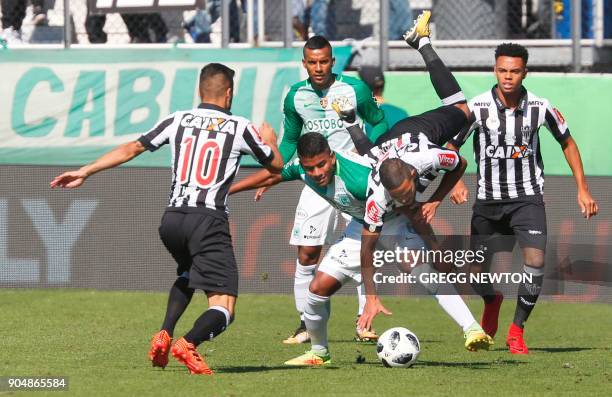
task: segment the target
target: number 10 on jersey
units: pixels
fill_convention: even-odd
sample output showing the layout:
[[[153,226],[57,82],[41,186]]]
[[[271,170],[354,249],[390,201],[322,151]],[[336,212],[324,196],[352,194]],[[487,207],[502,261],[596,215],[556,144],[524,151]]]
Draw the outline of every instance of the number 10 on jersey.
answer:
[[[216,180],[219,168],[221,149],[217,140],[211,139],[199,139],[191,133],[184,137],[181,143],[180,154],[178,165],[177,175],[179,179],[179,184],[183,185],[194,184],[203,189],[210,187]]]

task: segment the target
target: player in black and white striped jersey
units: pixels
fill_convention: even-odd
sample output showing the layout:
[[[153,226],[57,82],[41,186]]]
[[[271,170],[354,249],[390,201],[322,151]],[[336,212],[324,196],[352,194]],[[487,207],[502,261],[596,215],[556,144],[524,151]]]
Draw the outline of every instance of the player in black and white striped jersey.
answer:
[[[234,71],[222,64],[212,63],[205,66],[200,73],[199,91],[202,102],[198,108],[174,113],[163,120],[137,140],[121,145],[80,170],[63,173],[50,182],[51,187],[78,188],[90,176],[100,171],[120,165],[148,150],[153,151],[165,144],[171,144],[173,177],[170,198],[159,229],[161,239],[177,263],[177,279],[170,291],[165,318],[160,331],[153,336],[149,357],[153,366],[166,367],[169,352],[193,374],[213,374],[196,349],[199,344],[218,335],[226,329],[234,318],[234,310],[238,289],[238,272],[229,229],[226,203],[230,185],[237,172],[242,154],[251,154],[268,170],[277,173],[282,169],[283,161],[276,145],[276,135],[272,128],[264,122],[259,133],[248,119],[230,114],[233,92]],[[191,300],[195,289],[201,289],[207,294],[209,307],[195,322],[191,330],[170,347],[175,326]]]
[[[513,322],[509,329],[506,342],[512,354],[529,354],[523,336],[524,325],[537,301],[543,281],[547,227],[543,197],[544,169],[540,148],[539,131],[541,126],[545,126],[559,143],[575,178],[578,190],[578,203],[586,219],[597,214],[598,206],[589,192],[578,148],[561,113],[547,101],[526,90],[522,83],[527,73],[528,52],[523,46],[506,42],[496,48],[494,71],[499,84],[468,102],[474,124],[450,140],[448,147],[457,151],[474,130],[474,148],[478,172],[478,190],[471,223],[473,249],[488,248],[487,262],[484,267],[473,265],[473,272],[484,271],[490,264],[491,256],[495,250],[513,250],[514,239],[493,245],[499,235],[515,235],[523,252],[524,272],[532,278],[532,283],[523,282],[519,285],[516,309]],[[473,287],[484,298],[485,306],[481,323],[486,332],[492,336],[497,332],[499,309],[503,300],[501,293],[495,292],[490,284],[477,284]],[[459,182],[451,193],[451,201],[460,204],[467,201],[468,192],[463,182]]]
[[[469,101],[469,105],[474,122],[471,127],[464,130],[450,141],[456,147],[462,146],[474,131],[478,131],[474,141],[474,151],[478,164],[479,175],[477,200],[502,200],[528,196],[540,197],[543,193],[544,178],[539,136],[538,132],[541,126],[545,126],[560,144],[570,137],[570,131],[561,113],[545,99],[536,96],[522,87],[517,107],[513,110],[506,106],[499,97],[495,87]]]
[[[240,157],[244,153],[250,154],[264,165],[272,159],[271,151],[263,146],[257,130],[246,118],[233,115],[227,110],[214,104],[202,103],[197,108],[174,113],[163,120],[152,130],[138,139],[148,150],[154,151],[165,144],[171,144],[173,177],[169,202],[169,207],[175,208],[186,207],[205,208],[227,212],[226,202],[229,188],[239,168]]]

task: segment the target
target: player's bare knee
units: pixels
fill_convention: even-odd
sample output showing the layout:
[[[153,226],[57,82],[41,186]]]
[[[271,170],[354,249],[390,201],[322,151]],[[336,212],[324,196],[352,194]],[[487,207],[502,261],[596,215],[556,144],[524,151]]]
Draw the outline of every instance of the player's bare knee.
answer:
[[[235,296],[231,295],[214,292],[207,293],[209,307],[216,306],[222,307],[226,309],[230,314],[233,319],[234,313],[236,298]]]
[[[306,266],[314,265],[318,263],[322,248],[321,246],[298,246],[298,259],[300,264]]]
[[[531,247],[523,248],[524,263],[528,266],[535,268],[540,268],[544,266],[544,262],[545,254],[543,250]]]
[[[329,276],[322,272],[318,272],[314,279],[312,281],[309,286],[309,290],[310,292],[320,296],[331,296],[341,285],[336,281]]]

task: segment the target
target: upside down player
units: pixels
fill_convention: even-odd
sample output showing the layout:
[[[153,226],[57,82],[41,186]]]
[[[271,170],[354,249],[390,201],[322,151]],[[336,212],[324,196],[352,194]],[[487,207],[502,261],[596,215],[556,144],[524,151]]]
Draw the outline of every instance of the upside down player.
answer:
[[[177,263],[177,278],[170,291],[165,317],[160,331],[153,336],[149,356],[152,364],[163,368],[167,365],[169,351],[180,362],[187,366],[191,374],[213,374],[197,350],[197,345],[221,334],[234,319],[234,309],[238,291],[238,272],[229,231],[226,206],[228,190],[238,170],[242,154],[251,154],[270,172],[279,172],[282,167],[282,159],[276,145],[276,136],[272,128],[265,124],[261,128],[261,136],[248,119],[230,114],[233,92],[234,71],[222,64],[212,63],[205,66],[200,73],[199,91],[202,103],[195,109],[173,113],[135,141],[121,145],[90,164],[58,176],[50,183],[51,187],[78,188],[91,175],[127,162],[147,150],[154,151],[165,144],[170,143],[173,155],[173,178],[169,203],[162,218],[159,231],[162,241]],[[209,307],[195,322],[192,329],[171,346],[174,327],[190,302],[196,288],[206,292]]]
[[[314,36],[306,41],[303,50],[303,65],[307,72],[309,78],[293,85],[285,97],[283,110],[284,116],[282,140],[279,145],[279,150],[285,163],[289,161],[295,153],[298,139],[302,134],[309,132],[319,133],[326,137],[333,150],[352,150],[354,146],[342,122],[332,108],[331,103],[340,96],[349,98],[350,103],[356,108],[357,120],[360,124],[366,121],[373,127],[369,137],[373,141],[388,130],[383,111],[377,105],[369,88],[359,79],[332,73],[334,62],[331,44],[323,36]],[[338,215],[335,209],[322,199],[309,187],[305,186],[298,201],[290,244],[299,247],[294,282],[294,294],[296,308],[302,317],[308,286],[313,278],[316,265],[319,261],[323,244],[333,244],[332,235]],[[289,344],[307,342],[309,338],[303,318],[300,325],[291,336],[282,342]],[[378,338],[372,329],[356,328],[357,340],[372,340]],[[359,303],[358,316],[361,312],[366,301],[362,294],[362,287],[358,286]],[[261,196],[261,190],[256,194],[256,198]]]
[[[467,124],[469,113],[464,94],[454,77],[438,56],[431,45],[429,37],[429,20],[431,13],[426,10],[417,19],[414,26],[404,37],[408,44],[419,51],[425,61],[433,86],[445,106],[399,121],[392,129],[377,140],[378,147],[373,146],[358,125],[352,123],[354,109],[342,100],[335,102],[335,109],[343,119],[359,153],[367,155],[375,162],[369,185],[367,208],[364,218],[365,224],[362,230],[361,257],[362,279],[366,289],[366,305],[359,321],[359,327],[369,327],[374,317],[380,312],[390,314],[377,297],[374,282],[373,254],[379,239],[384,215],[392,211],[399,211],[411,217],[415,229],[431,248],[436,241],[429,224],[442,200],[460,178],[461,173],[447,173],[438,188],[425,203],[419,203],[420,195],[437,175],[436,165],[442,168],[455,163],[458,154],[453,151],[437,153],[438,157],[432,158],[425,154],[443,145]],[[466,337],[466,348],[471,342],[481,348],[488,348],[493,342],[478,324],[463,324]],[[416,183],[411,182],[409,176],[414,173],[414,167],[420,170]],[[424,270],[433,269],[427,263]]]
[[[230,194],[249,189],[273,185],[286,181],[301,180],[322,198],[339,210],[352,216],[352,220],[348,225],[343,235],[328,251],[321,262],[309,287],[304,314],[306,327],[311,338],[311,350],[300,356],[286,362],[285,365],[307,366],[328,364],[331,359],[327,336],[327,325],[330,315],[330,297],[346,283],[352,280],[361,284],[360,258],[361,230],[367,217],[366,208],[367,192],[374,187],[370,185],[372,172],[369,159],[350,152],[333,152],[322,134],[308,133],[299,138],[297,149],[299,158],[286,165],[280,175],[268,173],[258,173],[234,184],[230,189]],[[412,159],[417,168],[401,163],[410,169],[405,176],[406,183],[395,191],[400,195],[414,193],[416,177],[433,169],[449,171],[445,176],[451,183],[442,183],[436,194],[444,196],[461,176],[465,168],[465,160],[461,161],[456,152],[441,148],[436,148],[413,154]],[[431,295],[435,296],[439,304],[465,332],[466,340],[465,347],[469,350],[488,348],[490,341],[461,298],[452,287],[429,283],[424,286]],[[391,211],[380,218],[381,234],[388,236],[383,243],[384,249],[393,250],[397,247],[418,250],[424,248],[424,242],[408,223],[406,218]],[[437,272],[426,264],[413,269],[407,264],[399,264],[404,272]],[[388,178],[397,171],[390,168],[380,172]],[[446,159],[445,164],[438,162],[440,158]]]
[[[538,131],[544,124],[560,145],[574,176],[578,190],[577,200],[583,214],[588,219],[598,213],[598,205],[590,194],[584,173],[579,150],[560,112],[547,101],[526,90],[522,84],[527,72],[528,51],[518,44],[505,43],[498,46],[495,52],[495,65],[494,70],[498,83],[490,90],[472,99],[469,103],[473,125],[448,142],[450,148],[457,149],[465,143],[472,131],[478,130],[474,137],[474,152],[477,163],[478,189],[471,222],[472,243],[477,250],[482,244],[494,249],[488,249],[487,262],[483,266],[472,264],[472,272],[487,270],[494,250],[513,250],[514,240],[500,244],[492,243],[501,235],[514,235],[518,240],[524,259],[524,273],[532,275],[533,283],[521,283],[518,288],[517,302],[513,321],[509,328],[506,343],[512,354],[529,354],[523,337],[525,324],[537,301],[543,282],[547,226],[543,195],[544,176]],[[474,288],[483,298],[485,304],[481,325],[492,337],[497,332],[499,310],[503,300],[502,294],[493,290],[491,284],[474,284]],[[461,180],[451,194],[451,200],[457,204],[466,203],[469,193]]]

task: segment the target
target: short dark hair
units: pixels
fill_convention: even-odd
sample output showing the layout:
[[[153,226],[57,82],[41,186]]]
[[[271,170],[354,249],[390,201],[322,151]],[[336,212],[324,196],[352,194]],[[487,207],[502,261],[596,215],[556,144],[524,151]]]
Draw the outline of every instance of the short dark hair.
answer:
[[[315,35],[308,39],[305,43],[303,49],[304,54],[306,49],[312,50],[316,50],[325,48],[329,48],[331,53],[332,47],[329,41],[324,37],[319,35]]]
[[[377,66],[361,66],[358,71],[359,76],[370,89],[370,90],[374,92],[378,92],[383,90],[385,85],[385,79],[384,74],[381,67]]]
[[[496,47],[495,54],[495,60],[501,56],[515,57],[519,57],[523,59],[525,65],[527,65],[528,59],[528,50],[523,46],[519,44],[513,43],[502,43]]]
[[[209,63],[201,69],[199,81],[199,87],[201,95],[204,96],[214,98],[223,96],[228,88],[233,89],[234,85],[233,79],[235,74],[234,70],[220,63]]]
[[[310,132],[301,136],[298,141],[297,146],[297,150],[299,158],[311,158],[320,154],[327,152],[331,152],[330,147],[326,139],[322,134],[315,132]]]
[[[388,190],[393,190],[397,188],[407,179],[413,179],[412,172],[415,168],[398,158],[385,159],[381,164],[379,170],[380,179],[383,186]]]

